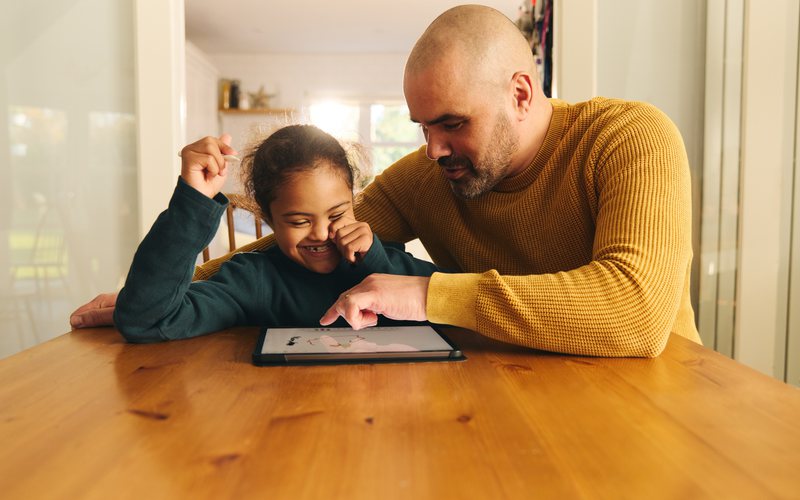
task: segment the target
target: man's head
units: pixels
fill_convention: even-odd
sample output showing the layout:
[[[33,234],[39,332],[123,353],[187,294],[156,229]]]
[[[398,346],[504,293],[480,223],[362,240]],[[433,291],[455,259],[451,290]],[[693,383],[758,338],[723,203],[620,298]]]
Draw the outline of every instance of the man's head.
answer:
[[[468,5],[450,9],[434,20],[417,42],[408,59],[404,77],[404,90],[412,120],[421,124],[427,141],[427,156],[438,161],[456,194],[465,198],[472,198],[489,191],[503,179],[520,173],[533,159],[548,126],[551,109],[536,80],[534,63],[530,47],[515,25],[498,11],[484,6]]]

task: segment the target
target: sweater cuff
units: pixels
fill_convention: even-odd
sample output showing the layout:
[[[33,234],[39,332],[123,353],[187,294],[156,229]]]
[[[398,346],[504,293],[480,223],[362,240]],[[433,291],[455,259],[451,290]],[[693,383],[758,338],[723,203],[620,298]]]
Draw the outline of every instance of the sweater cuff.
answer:
[[[183,178],[179,176],[175,190],[173,194],[173,198],[179,196],[189,201],[196,207],[200,207],[216,215],[218,213],[220,217],[227,207],[229,200],[222,192],[218,193],[214,198],[209,198],[188,184]]]
[[[389,267],[388,257],[387,257],[386,252],[381,242],[376,235],[373,234],[373,241],[368,251],[362,256],[362,260],[356,266],[356,267],[360,266],[369,273],[376,272],[386,272]],[[351,266],[353,264],[346,263]]]
[[[428,321],[435,323],[452,325],[475,330],[477,325],[476,309],[478,285],[481,278],[481,274],[453,274],[436,272],[432,275],[429,283],[426,308]]]

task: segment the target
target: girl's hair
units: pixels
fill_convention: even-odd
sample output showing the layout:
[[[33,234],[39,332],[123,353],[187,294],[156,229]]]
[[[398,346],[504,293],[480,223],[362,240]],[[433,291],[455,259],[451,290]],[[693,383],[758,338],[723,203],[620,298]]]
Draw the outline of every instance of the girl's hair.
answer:
[[[310,171],[322,165],[335,169],[352,191],[354,183],[355,171],[342,144],[329,134],[312,125],[290,125],[279,129],[247,152],[242,161],[242,176],[245,193],[249,199],[255,201],[264,219],[271,223],[270,205],[277,197],[280,189],[291,176],[299,172]]]

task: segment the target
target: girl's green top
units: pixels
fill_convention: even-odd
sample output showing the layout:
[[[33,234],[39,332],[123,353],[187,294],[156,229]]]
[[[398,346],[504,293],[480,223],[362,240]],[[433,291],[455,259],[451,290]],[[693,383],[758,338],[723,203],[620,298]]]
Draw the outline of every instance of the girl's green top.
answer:
[[[118,295],[114,316],[115,325],[128,342],[144,343],[192,337],[234,326],[319,326],[319,320],[341,293],[357,284],[371,273],[380,273],[428,276],[439,269],[433,264],[417,259],[403,251],[402,245],[384,244],[375,237],[370,249],[359,263],[355,265],[344,261],[330,274],[319,274],[305,268],[286,257],[276,245],[263,251],[238,254],[220,268],[219,272],[207,280],[192,282],[197,254],[212,241],[228,202],[227,198],[220,193],[212,200],[191,187],[180,178],[168,207],[158,218],[137,249],[124,287]],[[341,317],[334,326],[346,326]]]

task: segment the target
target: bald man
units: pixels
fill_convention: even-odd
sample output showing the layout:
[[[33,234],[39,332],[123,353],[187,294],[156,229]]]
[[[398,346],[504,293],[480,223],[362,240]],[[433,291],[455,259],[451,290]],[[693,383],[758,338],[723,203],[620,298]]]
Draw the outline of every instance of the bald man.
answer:
[[[502,341],[544,350],[583,355],[654,357],[663,350],[671,332],[699,342],[689,295],[691,259],[691,206],[688,162],[679,132],[665,114],[646,104],[599,98],[576,105],[545,98],[537,80],[530,48],[514,24],[495,9],[475,5],[455,7],[440,15],[421,36],[409,56],[404,75],[404,91],[412,120],[421,126],[428,144],[389,167],[363,193],[354,212],[384,240],[405,242],[419,237],[436,264],[460,273],[436,273],[429,278],[374,274],[341,296],[320,321],[326,326],[342,315],[355,329],[373,325],[379,313],[394,319],[421,320],[464,327]],[[100,296],[74,313],[71,323],[86,326],[109,323],[115,294]],[[217,270],[224,257],[199,268],[195,278],[204,279]],[[271,244],[269,236],[241,250],[259,249]]]

